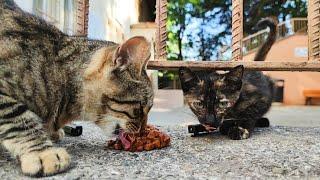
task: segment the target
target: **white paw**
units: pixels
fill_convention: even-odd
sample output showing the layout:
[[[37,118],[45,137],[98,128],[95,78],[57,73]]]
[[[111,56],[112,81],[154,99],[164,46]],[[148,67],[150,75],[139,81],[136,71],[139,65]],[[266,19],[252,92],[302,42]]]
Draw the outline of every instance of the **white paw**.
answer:
[[[64,148],[53,148],[55,147],[47,149],[46,150],[37,152],[33,152],[25,154],[20,157],[21,167],[23,173],[28,175],[35,176],[43,176],[52,175],[61,172],[65,170],[69,167],[71,158]]]
[[[247,129],[239,127],[239,129],[242,133],[241,138],[244,139],[248,139],[250,135],[249,131]]]

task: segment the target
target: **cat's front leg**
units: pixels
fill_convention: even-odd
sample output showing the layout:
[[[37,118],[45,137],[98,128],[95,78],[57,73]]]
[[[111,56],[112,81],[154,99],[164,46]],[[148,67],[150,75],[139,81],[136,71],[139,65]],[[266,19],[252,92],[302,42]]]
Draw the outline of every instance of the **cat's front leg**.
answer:
[[[25,174],[34,176],[37,175],[51,175],[65,170],[70,165],[70,157],[64,148],[55,148],[43,127],[41,119],[34,113],[27,108],[27,106],[7,96],[0,94],[0,142],[13,156],[18,158],[20,162],[22,171]]]
[[[232,126],[234,127],[230,127],[228,131],[228,137],[233,140],[237,140],[248,139],[250,136],[250,131],[248,129],[238,126]]]
[[[228,128],[227,132],[228,132],[227,134],[230,139],[237,140],[248,139],[251,135],[253,131],[255,124],[255,120],[253,119],[248,119],[244,120],[240,120],[234,125],[229,128]]]
[[[21,169],[24,174],[34,176],[43,176],[52,175],[56,174],[65,170],[69,167],[70,161],[70,157],[69,155],[64,148],[60,148],[52,147],[51,148],[47,148],[39,151],[32,151],[27,153],[20,156]]]

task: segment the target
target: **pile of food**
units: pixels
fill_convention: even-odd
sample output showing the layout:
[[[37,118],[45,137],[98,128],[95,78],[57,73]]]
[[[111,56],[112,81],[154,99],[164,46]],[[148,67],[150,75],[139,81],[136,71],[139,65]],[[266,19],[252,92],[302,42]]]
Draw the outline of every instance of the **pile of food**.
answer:
[[[119,134],[116,140],[112,140],[108,141],[107,146],[109,148],[117,150],[122,150],[129,151],[133,152],[148,151],[155,149],[159,149],[170,145],[170,137],[166,134],[165,134],[155,127],[153,126],[147,125],[147,126],[144,130],[144,131],[138,134],[132,134],[126,133],[120,130]]]

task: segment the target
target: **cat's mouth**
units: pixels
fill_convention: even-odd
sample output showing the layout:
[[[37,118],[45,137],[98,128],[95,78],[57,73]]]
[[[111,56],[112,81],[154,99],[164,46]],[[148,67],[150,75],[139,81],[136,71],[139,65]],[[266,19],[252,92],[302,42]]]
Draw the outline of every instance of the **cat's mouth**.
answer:
[[[124,147],[124,149],[130,149],[132,144],[130,140],[131,139],[130,135],[122,130],[120,130],[119,134],[119,138]]]
[[[132,145],[132,136],[134,136],[134,133],[131,133],[127,132],[117,124],[116,128],[115,129],[114,134],[117,135],[121,142],[124,147],[124,149],[130,149]]]
[[[130,149],[132,145],[132,136],[135,136],[133,135],[135,134],[126,132],[119,126],[115,129],[114,133],[121,142],[125,150],[126,149]]]

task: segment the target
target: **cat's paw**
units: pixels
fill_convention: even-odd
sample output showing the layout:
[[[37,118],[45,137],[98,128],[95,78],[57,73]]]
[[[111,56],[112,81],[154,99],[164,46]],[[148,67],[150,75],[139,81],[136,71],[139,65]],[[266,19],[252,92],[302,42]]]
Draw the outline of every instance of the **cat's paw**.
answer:
[[[248,130],[244,128],[236,126],[232,127],[231,127],[228,132],[228,134],[229,138],[233,140],[237,140],[248,139],[250,136],[250,134]]]
[[[38,152],[33,152],[25,154],[20,157],[21,168],[23,173],[27,175],[34,176],[44,176],[53,175],[57,173],[61,172],[65,170],[69,167],[71,159],[69,155],[65,149],[63,148],[53,148],[55,147]]]
[[[50,139],[55,142],[57,142],[63,139],[65,135],[65,133],[63,129],[62,128],[56,131],[51,133],[50,135]]]

